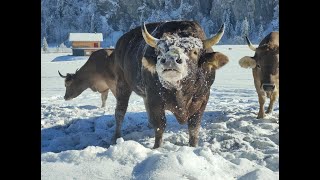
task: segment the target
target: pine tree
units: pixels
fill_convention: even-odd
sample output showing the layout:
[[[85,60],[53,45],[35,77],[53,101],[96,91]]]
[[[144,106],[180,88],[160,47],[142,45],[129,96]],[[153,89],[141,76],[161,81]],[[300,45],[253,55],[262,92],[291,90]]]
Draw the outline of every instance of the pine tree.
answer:
[[[235,30],[234,34],[237,35],[241,35],[241,23],[238,19],[235,26],[235,28],[234,32]]]
[[[64,43],[62,43],[60,44],[58,50],[59,48],[59,52],[65,52],[66,48],[67,48]]]
[[[246,16],[242,23],[241,34],[242,37],[248,36],[249,30],[249,23],[247,19],[247,18]]]
[[[264,30],[262,24],[260,24],[258,36],[258,42],[259,42],[264,38],[263,35]]]
[[[47,52],[48,50],[48,46],[45,36],[43,39],[43,43],[42,47],[44,52]]]
[[[271,23],[273,27],[274,32],[275,31],[279,31],[279,4],[276,4],[275,8],[274,9],[273,19]]]
[[[255,35],[257,34],[258,28],[255,27],[255,25],[254,18],[252,17],[250,18],[249,19],[249,24],[250,24],[249,28],[248,37],[250,37],[250,39],[254,39]]]
[[[230,23],[230,16],[231,12],[230,9],[225,9],[223,13],[223,17],[222,22],[223,23],[225,24],[225,33],[224,37],[229,38],[231,34],[232,29],[229,27],[233,24]]]

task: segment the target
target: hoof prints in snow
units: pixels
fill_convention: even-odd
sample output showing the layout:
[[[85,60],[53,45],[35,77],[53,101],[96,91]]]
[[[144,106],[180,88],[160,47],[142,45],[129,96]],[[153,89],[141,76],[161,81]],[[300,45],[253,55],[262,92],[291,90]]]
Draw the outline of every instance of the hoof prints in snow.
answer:
[[[254,88],[251,70],[239,68],[237,60],[241,58],[238,53],[241,48],[241,53],[249,56],[253,52],[246,46],[233,46],[233,51],[229,51],[227,47],[217,45],[215,50],[226,54],[232,60],[224,67],[217,71],[216,78],[211,90],[209,100],[201,124],[198,148],[187,147],[189,138],[187,125],[180,125],[171,112],[166,112],[167,126],[163,139],[163,146],[155,150],[152,149],[154,141],[154,130],[149,128],[147,116],[142,98],[133,93],[130,98],[127,113],[123,122],[122,133],[124,142],[119,140],[117,145],[110,145],[115,129],[114,111],[116,104],[114,96],[110,92],[105,108],[100,108],[101,104],[100,94],[87,90],[71,101],[64,101],[64,80],[58,75],[57,70],[61,72],[73,72],[83,65],[85,61],[64,61],[50,62],[56,57],[67,54],[42,54],[41,60],[42,77],[41,90],[42,95],[41,106],[41,159],[42,179],[218,179],[279,179],[279,103],[275,103],[274,112],[263,119],[256,119],[259,108],[258,98]],[[270,101],[267,100],[265,109]]]

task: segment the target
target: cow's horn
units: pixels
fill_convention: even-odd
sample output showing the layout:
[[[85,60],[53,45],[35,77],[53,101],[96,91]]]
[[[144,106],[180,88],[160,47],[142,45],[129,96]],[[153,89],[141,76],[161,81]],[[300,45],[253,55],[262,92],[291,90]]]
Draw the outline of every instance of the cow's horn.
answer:
[[[248,45],[251,50],[256,51],[256,50],[255,46],[254,48],[248,37],[247,36],[245,37]]]
[[[58,72],[60,76],[60,77],[65,78],[67,77],[65,76],[63,76],[59,71],[58,69]]]
[[[158,47],[157,46],[157,44],[159,41],[160,40],[154,37],[150,34],[148,32],[146,28],[145,23],[143,23],[143,28],[141,27],[143,37],[147,44],[154,48]]]
[[[222,37],[224,33],[225,26],[224,23],[223,23],[219,30],[217,34],[211,38],[204,40],[203,39],[203,43],[204,49],[212,48],[211,47],[219,42]]]
[[[79,68],[75,71],[75,74],[78,72]]]

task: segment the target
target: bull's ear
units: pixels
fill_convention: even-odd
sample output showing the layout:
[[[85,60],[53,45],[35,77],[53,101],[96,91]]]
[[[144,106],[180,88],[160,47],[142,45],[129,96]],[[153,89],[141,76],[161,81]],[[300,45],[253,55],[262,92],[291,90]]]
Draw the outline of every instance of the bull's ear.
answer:
[[[208,53],[204,54],[202,58],[201,57],[201,62],[200,62],[202,67],[207,70],[211,71],[213,69],[215,70],[220,68],[222,67],[229,62],[229,60],[227,56],[221,53],[217,52],[210,52],[212,53]]]
[[[145,57],[143,57],[142,60],[142,66],[148,71],[152,74],[155,74],[156,70],[156,65],[152,60]]]
[[[239,60],[239,65],[243,68],[254,68],[256,67],[256,63],[255,59],[251,58],[253,57],[246,56],[242,58]]]
[[[115,49],[106,49],[107,55],[110,56],[114,50]]]

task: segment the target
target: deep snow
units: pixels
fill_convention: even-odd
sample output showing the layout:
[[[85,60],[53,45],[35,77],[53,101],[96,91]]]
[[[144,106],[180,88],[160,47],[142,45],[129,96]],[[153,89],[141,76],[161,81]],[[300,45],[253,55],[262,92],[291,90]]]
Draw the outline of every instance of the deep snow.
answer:
[[[254,54],[246,45],[235,46],[225,45],[217,45],[214,49],[227,55],[230,61],[227,65],[217,71],[215,81],[211,89],[211,95],[201,123],[199,146],[195,148],[188,146],[188,136],[187,125],[179,125],[172,114],[167,112],[167,126],[162,147],[155,150],[151,149],[154,142],[154,131],[148,127],[147,117],[142,98],[133,93],[130,99],[128,110],[123,123],[123,139],[118,139],[118,144],[109,146],[115,129],[114,112],[116,100],[110,92],[105,108],[101,108],[100,94],[87,90],[78,97],[70,101],[64,101],[64,81],[58,74],[58,70],[63,74],[73,72],[84,64],[87,60],[67,61],[69,60],[51,61],[57,57],[69,55],[71,53],[50,53],[41,55],[41,179],[48,179],[170,179],[238,179],[242,180],[249,179],[279,179],[279,126],[277,122],[279,118],[279,105],[277,101],[273,114],[268,116],[264,119],[257,120],[258,104],[258,98],[254,88],[251,70],[241,68],[238,64],[238,60],[244,56],[250,56]]]

